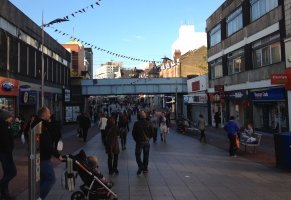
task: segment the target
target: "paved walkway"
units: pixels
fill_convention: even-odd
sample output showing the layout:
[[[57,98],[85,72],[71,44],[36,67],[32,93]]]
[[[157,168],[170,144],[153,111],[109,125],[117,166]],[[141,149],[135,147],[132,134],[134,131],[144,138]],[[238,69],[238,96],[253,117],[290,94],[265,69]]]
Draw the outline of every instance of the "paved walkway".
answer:
[[[230,158],[225,150],[213,146],[208,144],[202,144],[197,140],[185,135],[178,134],[172,129],[166,145],[160,142],[156,144],[151,144],[149,171],[149,175],[136,176],[137,167],[134,155],[134,143],[130,134],[128,136],[127,151],[122,151],[119,155],[119,176],[109,176],[115,183],[113,190],[118,193],[119,199],[124,200],[194,200],[199,199],[212,200],[216,199],[227,200],[240,199],[253,200],[257,199],[276,200],[287,200],[291,199],[291,174],[256,163],[242,157],[234,158]],[[108,177],[107,162],[107,157],[100,140],[100,133],[89,141],[83,148],[88,155],[97,155],[104,175]],[[46,200],[53,200],[70,199],[71,193],[61,188],[61,176],[65,167],[63,163],[56,167],[57,182]],[[27,200],[27,191],[20,195],[17,199],[22,200]],[[80,178],[78,178],[77,187],[80,185]]]

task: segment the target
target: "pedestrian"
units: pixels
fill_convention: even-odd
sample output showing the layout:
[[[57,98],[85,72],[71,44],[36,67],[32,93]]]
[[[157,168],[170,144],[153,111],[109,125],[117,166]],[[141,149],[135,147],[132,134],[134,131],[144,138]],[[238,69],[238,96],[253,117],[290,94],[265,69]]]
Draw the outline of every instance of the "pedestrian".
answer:
[[[117,166],[118,168],[118,160],[119,148],[119,144],[118,140],[119,132],[117,125],[116,127],[116,122],[114,117],[110,117],[108,121],[108,124],[106,128],[106,152],[108,156],[108,166],[109,174],[112,175],[113,173],[118,174],[119,172]]]
[[[227,133],[229,140],[229,156],[236,157],[236,152],[238,148],[236,142],[237,138],[239,138],[239,132],[240,128],[236,121],[234,116],[230,116],[230,120],[229,121],[224,127],[224,129]]]
[[[54,147],[52,138],[50,133],[48,132],[49,130],[48,126],[49,122],[51,116],[50,111],[47,107],[43,107],[38,111],[38,115],[32,123],[31,128],[32,129],[37,125],[42,122],[42,128],[40,136],[40,196],[41,200],[44,200],[53,186],[56,180],[52,162],[51,161],[52,155],[60,160],[62,160],[62,156],[60,154]]]
[[[53,146],[54,146],[56,150],[57,148],[58,142],[60,141],[61,137],[61,124],[60,122],[56,120],[54,115],[51,115],[50,120],[48,124],[48,132],[50,133],[53,144]]]
[[[105,130],[108,118],[107,120],[107,118],[103,112],[101,115],[101,116],[98,126],[101,132],[101,139],[104,146],[105,146]]]
[[[80,139],[83,135],[82,131],[83,131],[81,127],[81,120],[83,116],[82,117],[82,113],[81,113],[77,116],[76,120],[79,126],[77,130],[77,135]]]
[[[155,111],[154,109],[153,111],[153,115],[151,119],[151,122],[153,126],[154,132],[153,138],[153,142],[156,143],[157,139],[157,132],[159,124],[158,120],[158,116],[156,112]]]
[[[91,122],[90,118],[87,113],[83,113],[81,118],[80,119],[80,127],[82,130],[83,141],[86,142],[87,140],[88,129],[91,127]]]
[[[128,124],[128,120],[126,116],[126,113],[120,113],[119,115],[119,119],[118,123],[119,133],[121,140],[122,151],[126,149],[127,133],[129,129]]]
[[[206,142],[206,137],[205,132],[206,126],[206,122],[203,115],[201,114],[199,115],[198,124],[198,128],[200,132],[201,136],[200,134],[200,141],[201,143],[203,139],[205,144]]]
[[[136,142],[135,151],[136,160],[138,167],[137,175],[141,175],[142,171],[144,173],[148,173],[148,167],[149,155],[150,145],[149,141],[151,137],[152,139],[153,133],[153,128],[150,122],[146,121],[146,114],[144,111],[140,111],[139,116],[140,120],[139,120],[135,122],[132,130],[132,134],[135,142]],[[143,151],[143,161],[141,161],[141,154]]]
[[[168,132],[169,134],[169,127],[167,125],[167,120],[165,116],[163,115],[161,119],[160,126],[161,141],[165,143],[166,143]]]
[[[221,121],[220,112],[217,111],[214,116],[215,124],[216,128],[218,128]]]
[[[15,164],[13,157],[14,141],[13,134],[11,133],[10,126],[12,124],[13,120],[13,116],[10,112],[6,111],[8,110],[0,109],[0,131],[1,129],[0,138],[0,161],[2,165],[3,175],[0,181],[0,199],[11,199],[11,198],[8,187],[9,186],[9,182],[16,176],[17,172]]]

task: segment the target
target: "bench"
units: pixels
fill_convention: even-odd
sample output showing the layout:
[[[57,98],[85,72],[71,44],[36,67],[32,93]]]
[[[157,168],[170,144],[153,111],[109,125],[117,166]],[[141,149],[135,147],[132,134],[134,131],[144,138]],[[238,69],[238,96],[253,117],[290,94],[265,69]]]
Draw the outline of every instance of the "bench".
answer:
[[[254,143],[250,143],[245,141],[240,141],[240,144],[244,146],[245,146],[245,152],[247,151],[247,147],[253,147],[253,153],[256,153],[256,147],[260,146],[261,138],[262,138],[262,134],[255,133],[255,135],[256,141]]]

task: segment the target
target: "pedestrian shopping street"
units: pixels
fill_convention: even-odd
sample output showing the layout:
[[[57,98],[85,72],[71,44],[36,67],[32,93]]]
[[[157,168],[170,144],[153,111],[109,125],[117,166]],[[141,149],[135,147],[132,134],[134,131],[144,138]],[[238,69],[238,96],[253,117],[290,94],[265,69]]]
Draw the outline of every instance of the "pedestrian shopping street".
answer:
[[[201,199],[210,200],[219,199],[223,200],[234,199],[240,199],[251,200],[256,199],[277,200],[286,200],[291,199],[291,178],[290,173],[285,172],[250,161],[241,157],[233,158],[229,157],[226,151],[207,144],[202,144],[196,139],[177,133],[172,128],[166,144],[160,142],[160,140],[155,144],[151,144],[150,155],[149,174],[140,176],[136,176],[137,167],[134,154],[134,143],[130,132],[128,135],[128,140],[127,149],[119,153],[119,175],[109,177],[115,182],[113,189],[121,200],[170,200]],[[107,156],[101,143],[101,137],[99,133],[83,147],[88,155],[97,155],[99,160],[100,166],[105,176],[108,177],[107,162]],[[65,164],[60,164],[56,169],[57,182],[47,199],[52,200],[70,199],[71,193],[61,187],[61,176],[64,171]],[[27,192],[25,192],[16,199],[25,200],[27,196]],[[76,190],[80,184],[80,178],[78,176]],[[97,132],[96,127],[92,127],[90,132]]]

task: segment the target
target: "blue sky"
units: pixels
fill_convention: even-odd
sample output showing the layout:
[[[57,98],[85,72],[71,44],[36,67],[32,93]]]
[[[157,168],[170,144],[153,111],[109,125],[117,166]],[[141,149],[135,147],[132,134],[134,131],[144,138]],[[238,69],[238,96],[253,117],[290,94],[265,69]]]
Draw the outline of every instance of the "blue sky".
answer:
[[[139,0],[100,0],[100,7],[95,4],[96,0],[9,0],[34,21],[38,24],[41,24],[42,10],[44,14],[44,19],[46,23],[51,21],[57,18],[61,18],[81,9],[94,4],[94,9],[88,8],[85,13],[79,13],[74,17],[70,16],[70,21],[54,25],[54,29],[50,28],[45,28],[47,32],[60,43],[66,43],[70,38],[54,32],[55,29],[61,30],[63,32],[81,39],[83,41],[110,51],[116,53],[136,58],[160,61],[160,58],[166,56],[171,57],[171,45],[177,38],[180,25],[187,23],[195,25],[195,31],[204,33],[206,20],[225,0]],[[94,68],[99,67],[101,63],[112,60],[124,62],[125,67],[132,67],[140,64],[140,62],[123,59],[105,53],[100,51],[94,50]]]

